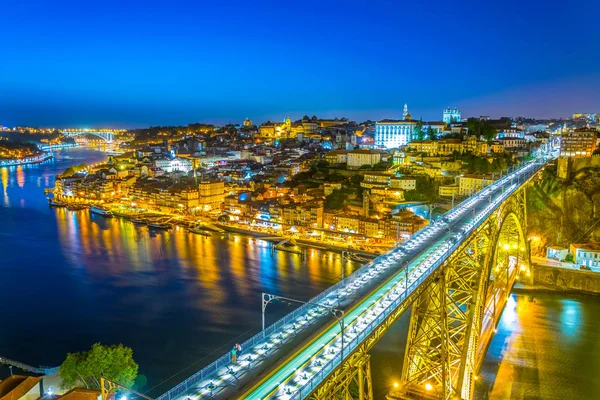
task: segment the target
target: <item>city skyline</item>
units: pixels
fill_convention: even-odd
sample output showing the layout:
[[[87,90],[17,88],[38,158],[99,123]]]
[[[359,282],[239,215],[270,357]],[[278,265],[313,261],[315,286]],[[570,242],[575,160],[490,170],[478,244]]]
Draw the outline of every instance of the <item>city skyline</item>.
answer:
[[[181,1],[170,4],[130,2],[126,5],[108,2],[93,7],[66,0],[57,5],[38,2],[5,6],[2,25],[7,39],[0,44],[0,51],[5,57],[0,76],[0,121],[3,125],[144,127],[151,125],[184,125],[191,122],[238,123],[248,117],[255,121],[279,120],[287,116],[317,115],[324,118],[345,117],[354,120],[401,118],[403,103],[408,103],[414,117],[437,121],[446,106],[459,107],[466,116],[489,116],[565,117],[576,112],[597,112],[600,108],[600,77],[594,69],[599,57],[594,51],[593,17],[600,6],[590,1],[573,10],[557,2],[540,6],[535,2],[494,5],[473,3],[423,4],[310,3],[283,6],[265,1],[259,7],[234,1],[218,5]]]

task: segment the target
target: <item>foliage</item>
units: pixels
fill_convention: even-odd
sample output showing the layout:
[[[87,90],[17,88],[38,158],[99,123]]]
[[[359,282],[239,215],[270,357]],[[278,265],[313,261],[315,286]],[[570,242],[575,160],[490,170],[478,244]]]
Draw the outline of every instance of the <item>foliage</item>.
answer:
[[[490,141],[495,139],[497,135],[497,129],[492,126],[485,124],[484,124],[481,132],[483,136],[486,141]]]
[[[410,201],[423,201],[431,203],[436,201],[439,195],[439,186],[437,182],[433,179],[425,175],[420,176],[415,176],[416,184],[416,190],[408,191],[404,191],[404,196],[405,200]]]
[[[61,174],[61,177],[70,177],[79,172],[85,171],[86,170],[88,166],[85,164],[78,164],[80,165],[75,165],[68,168]]]
[[[484,121],[474,118],[467,119],[467,127],[470,135],[474,135],[478,137],[483,136],[485,140],[490,141],[494,139],[497,134],[497,130],[492,126],[488,124]]]
[[[334,209],[332,210],[342,209],[344,206],[344,201],[345,197],[343,192],[340,190],[333,190],[332,193],[325,198],[325,209]]]
[[[482,125],[481,120],[474,118],[469,118],[467,121],[467,127],[469,134],[474,135],[478,137],[481,135],[482,131]]]
[[[417,121],[413,129],[413,137],[417,140],[424,140],[425,136],[425,131],[423,128],[424,123],[423,122],[422,117],[421,119]]]
[[[77,387],[84,387],[88,389],[100,390],[100,379],[103,377],[110,379],[124,386],[131,387],[136,379],[138,371],[138,365],[133,359],[133,350],[120,344],[107,346],[98,343],[94,343],[89,351],[76,353],[68,353],[66,358],[60,367],[58,372],[64,389],[69,389]]]

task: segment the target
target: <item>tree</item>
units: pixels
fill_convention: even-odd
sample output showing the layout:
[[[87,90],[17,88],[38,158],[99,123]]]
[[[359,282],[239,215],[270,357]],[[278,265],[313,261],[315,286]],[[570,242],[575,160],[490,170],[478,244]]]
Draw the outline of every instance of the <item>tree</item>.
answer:
[[[485,124],[482,128],[482,134],[484,138],[486,141],[490,141],[496,138],[497,134],[497,129],[492,126]]]
[[[344,207],[344,203],[345,197],[341,190],[333,190],[332,193],[325,198],[325,208],[328,209],[341,209]]]
[[[482,124],[480,120],[475,118],[469,118],[467,122],[467,126],[469,134],[474,135],[478,137],[481,135],[482,131]]]
[[[133,359],[133,350],[120,344],[107,346],[98,343],[94,343],[89,351],[76,353],[68,353],[66,358],[60,367],[58,372],[64,389],[69,389],[77,387],[84,387],[88,389],[100,390],[100,379],[103,377],[110,379],[126,387],[131,387],[136,379],[138,371],[138,365]]]
[[[417,121],[413,129],[413,137],[417,140],[424,140],[425,134],[425,132],[423,128],[423,122],[422,118],[418,121]]]
[[[427,138],[431,140],[435,140],[436,138],[436,132],[430,125],[426,130],[426,134]]]

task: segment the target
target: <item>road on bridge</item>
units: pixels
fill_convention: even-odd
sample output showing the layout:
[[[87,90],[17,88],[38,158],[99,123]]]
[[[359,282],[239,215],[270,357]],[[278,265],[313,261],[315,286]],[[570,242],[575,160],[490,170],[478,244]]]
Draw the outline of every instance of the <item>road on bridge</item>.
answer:
[[[341,363],[380,322],[415,290],[460,244],[484,220],[529,177],[544,164],[538,160],[524,166],[469,198],[445,214],[441,220],[421,230],[403,245],[377,258],[277,323],[273,329],[269,329],[249,340],[237,364],[231,364],[226,355],[161,396],[158,400],[171,400],[181,398],[240,398],[261,400],[272,399],[301,399],[306,397]],[[344,330],[327,312],[325,306],[345,311],[343,318]]]

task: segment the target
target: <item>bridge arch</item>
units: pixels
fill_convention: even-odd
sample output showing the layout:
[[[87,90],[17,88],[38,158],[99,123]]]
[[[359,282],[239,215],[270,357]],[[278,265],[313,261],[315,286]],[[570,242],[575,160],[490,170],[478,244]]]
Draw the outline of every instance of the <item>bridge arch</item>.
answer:
[[[448,399],[457,396],[461,398],[472,398],[473,385],[509,294],[521,269],[521,264],[525,264],[524,272],[528,271],[529,260],[528,243],[526,239],[525,200],[524,190],[520,190],[502,204],[449,258],[425,291],[414,301],[402,377],[407,395],[427,398],[433,394],[436,398]]]
[[[106,141],[107,143],[111,143],[113,140],[114,136],[113,132],[106,132],[88,131],[84,131],[66,132],[66,131],[62,133],[69,137],[74,137],[86,134],[92,135],[102,139]]]

